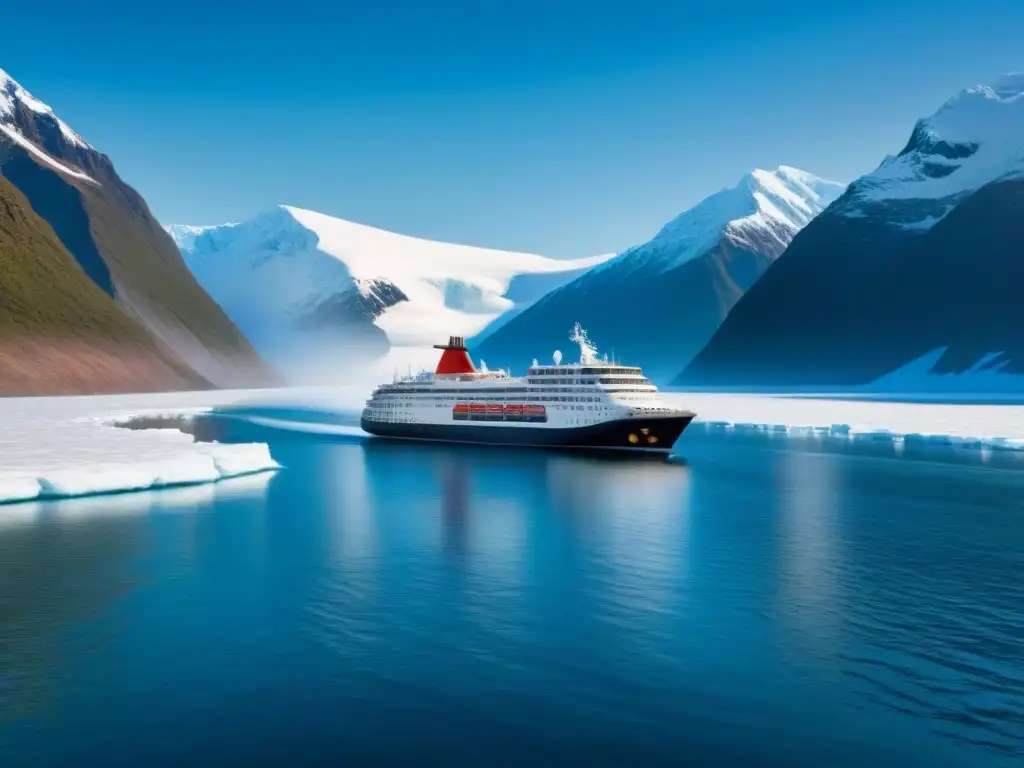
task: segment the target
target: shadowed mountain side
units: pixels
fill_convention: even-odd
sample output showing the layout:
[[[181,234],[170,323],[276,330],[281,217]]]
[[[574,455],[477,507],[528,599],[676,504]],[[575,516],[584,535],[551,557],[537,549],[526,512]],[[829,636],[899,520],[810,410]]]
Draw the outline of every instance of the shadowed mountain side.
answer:
[[[1024,372],[1024,308],[1019,287],[1024,283],[1024,179],[991,182],[959,203],[945,218],[923,233],[887,225],[880,205],[873,216],[848,217],[835,207],[812,222],[737,305],[709,343],[677,380],[683,385],[862,385],[939,348],[947,347],[934,372],[964,372],[991,353],[1005,353],[992,364],[1005,366],[1004,371]]]
[[[752,284],[771,261],[770,257],[755,253],[724,240],[702,256],[665,273],[658,263],[644,262],[631,266],[625,259],[596,268],[583,278],[556,290],[495,331],[472,349],[474,357],[486,359],[491,367],[526,368],[534,357],[546,362],[555,349],[566,350],[570,345],[566,335],[578,320],[604,353],[614,353],[630,365],[639,365],[653,381],[664,380],[676,372],[672,361],[698,352],[745,290]],[[665,350],[666,339],[671,339],[671,349]]]
[[[714,193],[665,224],[653,238],[588,271],[510,318],[503,317],[470,343],[472,351],[496,366],[527,366],[533,358],[547,360],[554,349],[563,349],[574,322],[580,322],[603,352],[640,367],[656,383],[663,384],[679,373],[680,361],[688,360],[702,348],[740,297],[781,254],[797,232],[840,195],[845,186],[786,165],[771,171],[756,169],[742,177],[735,186]]]
[[[568,284],[589,271],[590,267],[557,273],[517,275],[510,283],[504,297],[515,303],[513,308],[508,310],[486,326],[482,331],[468,341],[471,347],[482,344],[484,340],[546,295],[560,287]]]
[[[988,367],[1000,366],[1003,372],[1024,374],[1024,208],[1024,177],[988,184],[966,200],[930,231],[908,257],[905,279],[908,284],[915,280],[925,292],[923,299],[935,314],[932,324],[919,321],[922,334],[930,333],[938,346],[948,344],[948,349],[935,366],[935,373],[964,372],[992,353],[1001,353]],[[927,281],[919,279],[922,274],[928,275]]]
[[[0,71],[0,172],[25,195],[31,208],[50,225],[67,251],[75,258],[88,277],[140,323],[156,339],[201,376],[218,387],[270,384],[278,379],[218,305],[204,291],[188,269],[172,239],[155,220],[142,197],[118,177],[110,158],[89,146],[48,108]]]
[[[102,167],[88,169],[105,182],[101,187],[75,179],[68,179],[35,161],[34,157],[19,147],[13,147],[3,162],[2,173],[27,196],[31,207],[49,222],[55,222],[57,235],[89,276],[152,334],[202,376],[220,386],[241,386],[271,382],[270,373],[237,329],[195,281],[171,239],[152,218],[144,202],[134,191],[122,186],[111,167],[107,176]]]
[[[0,395],[67,394],[201,388],[210,384],[159,347],[142,327],[125,314],[112,299],[96,285],[63,246],[51,227],[32,211],[25,197],[0,175]]]

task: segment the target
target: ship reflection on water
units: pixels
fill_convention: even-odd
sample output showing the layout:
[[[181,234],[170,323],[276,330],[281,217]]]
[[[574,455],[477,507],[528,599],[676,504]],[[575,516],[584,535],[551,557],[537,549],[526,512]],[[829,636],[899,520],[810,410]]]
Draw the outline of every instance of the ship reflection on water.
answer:
[[[467,542],[467,528],[470,509],[470,476],[464,464],[443,456],[439,461],[442,518],[443,522],[445,548],[452,553],[459,554],[465,553]]]

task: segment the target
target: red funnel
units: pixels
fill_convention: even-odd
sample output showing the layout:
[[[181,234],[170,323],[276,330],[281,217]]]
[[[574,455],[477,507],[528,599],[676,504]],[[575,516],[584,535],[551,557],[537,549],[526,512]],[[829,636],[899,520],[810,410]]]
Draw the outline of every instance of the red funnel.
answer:
[[[477,372],[475,368],[465,346],[464,338],[452,336],[447,345],[434,345],[435,348],[444,350],[436,368],[435,374],[464,374]]]

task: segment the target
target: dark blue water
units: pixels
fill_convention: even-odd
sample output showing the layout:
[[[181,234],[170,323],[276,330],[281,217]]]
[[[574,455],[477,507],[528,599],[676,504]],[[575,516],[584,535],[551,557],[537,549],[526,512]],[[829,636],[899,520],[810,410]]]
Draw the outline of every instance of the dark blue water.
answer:
[[[274,450],[290,467],[274,476],[177,491],[0,509],[0,765],[366,764],[567,765],[966,766],[1019,765],[1024,757],[1024,472],[1017,457],[895,454],[892,446],[855,447],[764,436],[707,434],[695,427],[681,443],[687,462],[359,441],[334,443],[274,435]]]

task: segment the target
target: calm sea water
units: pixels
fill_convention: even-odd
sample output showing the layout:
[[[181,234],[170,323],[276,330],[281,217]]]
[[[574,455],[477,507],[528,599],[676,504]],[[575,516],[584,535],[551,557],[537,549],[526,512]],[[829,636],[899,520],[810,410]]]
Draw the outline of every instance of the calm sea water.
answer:
[[[709,434],[695,426],[680,443],[687,461],[358,441],[332,442],[274,433],[272,447],[289,468],[273,476],[203,488],[0,509],[0,764],[15,765],[315,764],[319,763],[523,765],[1019,765],[1024,759],[1024,463],[1015,456],[930,452],[766,436]]]

